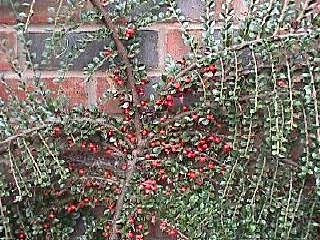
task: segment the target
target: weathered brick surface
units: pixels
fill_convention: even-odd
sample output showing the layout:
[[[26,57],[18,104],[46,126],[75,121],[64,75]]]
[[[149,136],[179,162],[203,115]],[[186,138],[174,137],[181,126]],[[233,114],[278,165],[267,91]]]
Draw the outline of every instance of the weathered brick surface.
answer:
[[[66,101],[70,106],[87,105],[87,92],[86,85],[83,78],[76,77],[72,77],[66,78],[63,82],[57,83],[54,77],[48,77],[46,78],[41,78],[40,81],[46,84],[47,88],[52,91],[51,98],[62,97],[66,97]],[[22,100],[26,99],[27,95],[36,89],[33,84],[32,78],[26,78],[22,81],[16,78],[5,78],[0,84],[0,97],[4,100],[8,100],[9,96],[16,96]]]
[[[88,43],[85,49],[85,52],[80,53],[76,48],[82,41],[87,38],[85,32],[68,34],[60,43],[62,47],[56,47],[54,52],[48,54],[48,58],[43,55],[47,52],[46,48],[46,43],[50,42],[52,38],[52,34],[46,33],[31,32],[27,34],[27,39],[32,41],[30,49],[34,57],[33,62],[35,64],[37,64],[36,69],[41,70],[57,70],[62,68],[66,64],[71,64],[68,70],[83,70],[88,64],[92,63],[95,57],[99,57],[99,53],[104,51],[104,47],[110,43],[107,40],[95,41]],[[77,52],[78,56],[76,57],[72,57],[70,60],[66,61],[68,58],[68,54],[72,52]],[[101,67],[101,69],[106,69],[107,63],[105,62]]]
[[[185,43],[183,37],[183,32],[179,29],[170,29],[172,30],[168,30],[168,31],[165,38],[165,56],[168,57],[169,55],[174,58],[173,59],[177,60],[181,60],[186,54],[190,52],[190,48]],[[201,37],[202,31],[197,29],[192,30],[188,31],[188,34],[190,34],[190,36],[194,36],[196,41],[197,40],[200,44],[201,43],[200,39]]]
[[[57,10],[58,4],[59,6],[59,1],[53,0],[43,0],[41,1],[36,1],[34,5],[34,15],[31,19],[31,23],[38,23],[36,24],[45,23],[49,23],[49,18],[54,18]],[[28,14],[30,8],[28,7],[24,7],[23,9],[26,14]],[[30,3],[33,1],[29,0],[27,1]]]
[[[3,100],[7,101],[10,97],[10,96],[14,96],[22,100],[26,99],[26,96],[28,92],[30,89],[25,89],[25,90],[18,86],[20,85],[19,80],[11,78],[9,79],[5,79],[5,81],[1,81],[0,84],[0,98]]]
[[[200,21],[201,17],[201,15],[203,15],[205,11],[205,5],[202,0],[178,0],[177,2],[178,6],[181,10],[183,15],[189,19],[193,21]]]
[[[16,22],[16,17],[13,11],[12,10],[11,6],[0,5],[0,24],[15,24]]]
[[[159,64],[158,42],[159,37],[158,35],[158,31],[152,30],[144,30],[139,33],[139,37],[141,38],[141,44],[140,48],[139,59],[141,63],[146,65],[149,68],[156,68]]]
[[[57,82],[56,83],[55,78],[47,78],[40,80],[47,84],[47,88],[53,91],[53,97],[56,96],[61,96],[63,95],[67,97],[67,100],[71,107],[72,106],[87,105],[87,99],[88,99],[87,95],[86,84],[83,78],[69,77],[71,78],[67,78],[62,82]]]
[[[17,36],[15,31],[11,30],[3,29],[4,30],[0,30],[0,71],[12,70],[11,69],[10,61],[12,61],[16,58],[17,54]]]
[[[123,111],[119,106],[119,101],[117,100],[112,99],[108,98],[106,94],[108,89],[110,88],[110,86],[107,79],[108,76],[107,75],[104,77],[99,77],[95,78],[96,84],[96,99],[98,107],[103,111],[110,114],[119,114],[123,113]]]

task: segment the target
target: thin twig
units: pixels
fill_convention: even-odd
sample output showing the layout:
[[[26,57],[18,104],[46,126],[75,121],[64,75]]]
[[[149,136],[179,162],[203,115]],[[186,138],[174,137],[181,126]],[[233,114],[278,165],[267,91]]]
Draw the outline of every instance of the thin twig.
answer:
[[[291,129],[293,128],[294,122],[293,115],[294,115],[293,98],[293,83],[291,75],[291,70],[289,62],[288,56],[286,56],[286,61],[287,71],[289,86],[290,100],[290,104],[291,116],[290,121]]]
[[[24,137],[34,132],[36,132],[44,129],[48,127],[49,125],[47,124],[43,124],[45,125],[40,125],[40,126],[29,129],[22,132],[18,134],[11,136],[7,138],[1,142],[0,141],[0,146],[8,145],[9,144],[13,141],[19,138]]]
[[[26,139],[22,139],[23,145],[24,143],[25,149],[26,149],[29,156],[33,163],[33,167],[34,167],[39,177],[40,178],[41,178],[41,174],[42,175],[39,167],[35,159],[30,150],[30,149],[27,144],[25,140]]]
[[[309,71],[312,88],[312,96],[314,103],[315,117],[317,132],[317,140],[319,145],[320,143],[320,120],[318,107],[319,105],[317,98],[317,92],[315,84],[315,80],[311,69],[310,67],[310,63],[308,58],[307,57],[307,62]]]
[[[277,26],[274,32],[274,35],[277,35],[280,29],[280,25],[282,24],[285,17],[285,15],[287,11],[289,4],[290,0],[284,0],[283,6],[282,9],[278,22]]]
[[[292,174],[291,172],[290,181],[289,190],[289,194],[287,204],[286,211],[285,209],[284,225],[285,227],[287,224],[287,220],[289,212],[290,204],[292,195],[293,183],[293,179]]]
[[[0,195],[0,209],[1,217],[3,220],[3,224],[5,235],[5,239],[7,240],[11,239],[10,235],[9,235],[10,233],[9,228],[8,230],[5,218],[4,209],[2,202],[2,199]]]
[[[254,192],[254,193],[251,199],[252,210],[253,214],[252,212],[252,219],[254,223],[255,219],[254,221],[255,209],[255,198],[259,188],[260,182],[261,182],[265,167],[266,163],[266,157],[264,157],[263,164],[260,175],[259,176]]]
[[[61,176],[63,176],[63,174],[61,170],[62,169],[59,160],[51,150],[47,143],[42,135],[43,134],[38,133],[38,135],[42,141],[47,150],[55,162],[57,163],[59,171]]]
[[[309,235],[311,224],[312,221],[309,221],[307,226],[307,230],[306,234],[304,238],[304,240],[308,240],[309,239]],[[317,200],[315,200],[312,205],[310,213],[310,217],[308,218],[312,219],[312,217],[315,205]]]
[[[25,26],[25,28],[24,32],[26,33],[29,25],[30,23],[31,18],[34,12],[33,7],[34,9],[35,0],[33,0],[30,6],[30,8],[27,18]]]
[[[307,9],[309,6],[310,0],[306,0],[303,5],[302,9],[299,14],[298,18],[296,20],[299,24],[305,15],[305,13]]]
[[[275,0],[270,0],[269,3],[266,15],[264,16],[261,24],[260,25],[261,27],[259,32],[257,36],[257,39],[260,39],[261,37],[262,31],[265,29],[264,26],[266,23],[269,16],[270,18],[270,15],[269,15],[272,9],[272,8],[274,1]]]
[[[9,157],[10,165],[12,173],[16,186],[18,190],[19,200],[22,199],[22,195],[20,186],[17,178],[15,172],[16,174],[14,165],[13,163],[11,151],[10,146],[11,148],[10,143],[8,149],[9,153]]]

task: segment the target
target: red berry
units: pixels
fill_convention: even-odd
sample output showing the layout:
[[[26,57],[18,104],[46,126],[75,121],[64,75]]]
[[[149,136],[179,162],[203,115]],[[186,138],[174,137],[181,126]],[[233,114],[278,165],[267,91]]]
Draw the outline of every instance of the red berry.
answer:
[[[104,53],[105,57],[107,57],[107,58],[112,56],[113,52],[110,50],[106,50]]]
[[[90,152],[95,153],[97,152],[97,145],[96,145],[92,143],[91,144],[90,142],[89,147]]]
[[[207,119],[210,121],[214,121],[215,120],[215,116],[211,114],[209,115],[207,115]]]
[[[174,106],[174,102],[172,101],[167,101],[167,106],[169,107],[173,107]]]
[[[216,164],[211,162],[208,164],[208,168],[211,170],[214,170],[216,168]]]
[[[178,82],[174,84],[175,89],[180,90],[181,88],[181,84]]]
[[[143,136],[148,136],[149,135],[149,131],[147,130],[143,130],[142,133]]]
[[[84,151],[86,148],[86,143],[85,142],[81,144],[81,147]]]
[[[128,234],[128,236],[130,239],[134,239],[135,238],[135,234],[131,232]]]
[[[54,134],[56,137],[61,136],[62,132],[62,131],[61,127],[57,126],[55,126],[54,129]]]
[[[166,100],[169,101],[173,101],[174,99],[175,98],[171,95],[167,95]]]
[[[77,209],[76,205],[72,204],[67,208],[67,212],[70,214],[72,214],[76,212],[77,210]]]
[[[86,173],[86,169],[82,168],[80,168],[79,171],[79,175],[82,176]]]
[[[160,135],[165,135],[166,133],[166,131],[164,130],[160,130],[159,134],[160,132]]]
[[[213,74],[216,73],[217,69],[215,65],[213,65],[215,64],[211,65],[208,67],[209,71],[211,71]]]
[[[109,130],[107,135],[109,136],[107,137],[111,137],[114,136],[114,132],[111,130]]]
[[[55,219],[55,215],[54,214],[50,214],[48,217],[48,221],[49,220],[51,221]]]
[[[192,79],[190,78],[186,78],[185,81],[187,84],[191,83]]]
[[[208,159],[204,156],[201,156],[199,160],[199,162],[203,163],[207,161],[205,160]]]
[[[217,144],[220,144],[222,141],[221,137],[215,136],[213,138],[213,142]]]
[[[189,172],[188,175],[190,180],[191,179],[192,180],[197,178],[197,173],[193,172]]]
[[[176,237],[177,235],[177,231],[173,229],[169,231],[168,234],[172,237]]]
[[[163,123],[165,123],[167,119],[168,118],[163,118],[165,117],[161,118],[160,117],[160,122]]]
[[[136,30],[131,28],[128,28],[126,31],[126,36],[128,39],[132,39],[135,35],[136,34]]]
[[[233,150],[232,143],[229,142],[227,143],[223,146],[223,150],[225,154],[231,154],[229,153]]]
[[[193,114],[192,117],[193,121],[197,121],[199,117],[197,114]]]
[[[192,151],[190,151],[189,153],[188,151],[187,157],[191,159],[195,159],[196,157],[196,153]]]
[[[19,233],[18,238],[18,239],[23,240],[27,239],[27,237],[26,233]]]
[[[49,228],[52,227],[48,224],[44,224],[43,226],[45,230],[51,229]]]

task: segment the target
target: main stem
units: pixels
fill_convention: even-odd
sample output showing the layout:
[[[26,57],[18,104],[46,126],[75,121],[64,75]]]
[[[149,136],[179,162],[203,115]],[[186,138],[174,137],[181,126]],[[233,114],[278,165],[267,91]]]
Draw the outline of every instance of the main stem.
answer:
[[[127,52],[125,47],[119,37],[119,33],[118,28],[113,22],[108,11],[104,8],[99,0],[89,0],[92,4],[98,11],[102,13],[103,17],[103,21],[106,26],[111,30],[113,34],[113,38],[120,56],[122,60],[126,65],[127,83],[127,87],[131,90],[133,102],[133,106],[136,107],[139,105],[139,98],[136,87],[135,82],[134,73],[134,69],[131,63]],[[138,140],[137,146],[135,150],[134,149],[132,155],[132,159],[128,165],[128,169],[126,175],[126,179],[122,189],[121,193],[118,198],[115,213],[113,218],[111,240],[117,240],[117,221],[119,220],[125,199],[126,193],[130,185],[130,182],[135,172],[138,159],[139,155],[142,153],[144,146],[141,134],[142,129],[142,125],[139,112],[135,109],[134,119],[134,123],[136,131],[137,140]]]

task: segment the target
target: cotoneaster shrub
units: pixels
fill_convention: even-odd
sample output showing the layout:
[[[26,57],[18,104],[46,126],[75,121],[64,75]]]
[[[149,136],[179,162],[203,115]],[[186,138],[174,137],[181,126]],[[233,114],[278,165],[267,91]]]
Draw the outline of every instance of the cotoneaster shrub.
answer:
[[[105,27],[87,35],[86,41],[66,53],[57,81],[64,81],[70,62],[86,50],[87,43],[110,38],[110,44],[83,69],[88,83],[105,62],[109,62],[107,80],[111,88],[105,95],[106,99],[117,99],[123,114],[110,116],[96,108],[79,107],[70,109],[63,95],[54,95],[34,70],[34,83],[19,81],[21,90],[27,94],[24,100],[19,99],[13,90],[8,101],[1,101],[0,148],[2,162],[0,188],[1,239],[146,239],[152,225],[158,225],[172,239],[316,239],[319,235],[319,157],[320,131],[319,120],[319,16],[311,13],[315,1],[302,1],[301,6],[292,1],[250,1],[247,15],[237,20],[229,0],[224,5],[221,23],[214,19],[215,0],[203,1],[206,6],[206,13],[203,17],[203,38],[199,43],[188,32],[188,22],[180,13],[175,0],[155,1],[111,1],[90,0],[94,8],[86,13],[81,23],[65,17],[85,5],[86,1],[68,1],[68,13],[58,13],[53,21],[56,27],[44,53],[44,64],[57,54],[56,50],[62,46],[67,33],[88,22],[101,22]],[[186,43],[190,46],[190,54],[182,61],[168,60],[160,82],[153,86],[157,94],[150,95],[144,88],[149,84],[145,67],[139,63],[136,56],[139,51],[139,29],[153,23],[173,18],[180,23]],[[26,66],[34,69],[28,42],[24,38],[31,15],[18,13],[21,21],[16,27],[27,54]],[[215,36],[214,31],[219,31],[219,40]],[[149,11],[142,11],[144,4]],[[24,74],[15,68],[18,74]]]

